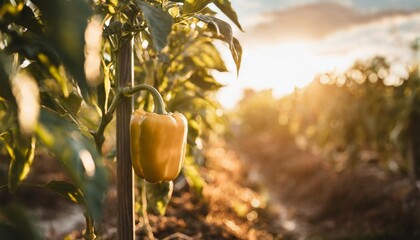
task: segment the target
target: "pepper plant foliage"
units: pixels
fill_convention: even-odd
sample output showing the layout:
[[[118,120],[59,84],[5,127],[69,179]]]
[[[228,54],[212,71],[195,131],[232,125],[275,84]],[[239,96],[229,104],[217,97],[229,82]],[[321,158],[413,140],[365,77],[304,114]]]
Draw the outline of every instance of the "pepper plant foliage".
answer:
[[[297,90],[294,94],[283,99],[279,102],[280,117],[303,146],[320,153],[340,170],[367,162],[376,163],[380,168],[411,175],[419,176],[419,129],[418,124],[420,120],[420,82],[418,65],[412,64],[403,67],[397,68],[380,56],[366,61],[358,61],[344,73],[328,73],[319,75],[309,86],[301,90]]]
[[[219,106],[215,97],[215,92],[223,86],[212,75],[212,71],[228,71],[214,44],[216,40],[224,42],[239,70],[242,52],[241,47],[237,39],[233,37],[231,25],[215,17],[215,12],[208,7],[209,2],[193,1],[183,3],[179,1],[150,1],[146,3],[141,1],[135,1],[125,5],[118,5],[111,1],[98,4],[95,12],[102,14],[105,27],[104,32],[104,44],[103,67],[106,73],[104,83],[100,88],[98,93],[106,101],[110,102],[115,94],[105,86],[115,84],[114,75],[116,58],[113,51],[118,45],[119,41],[126,36],[134,36],[135,60],[135,84],[148,84],[158,89],[166,102],[167,112],[179,111],[188,118],[188,140],[190,153],[196,153],[195,149],[200,146],[201,138],[205,136],[206,131],[218,124],[219,119],[216,113]],[[188,157],[183,172],[189,183],[199,192],[204,182],[198,177],[197,166],[191,157]],[[237,23],[237,27],[241,29],[236,14],[232,8],[229,1],[214,2],[232,21]],[[135,107],[151,110],[153,100],[143,93],[136,102]]]
[[[116,54],[123,38],[134,37],[135,59],[135,84],[148,84],[159,90],[167,103],[167,111],[180,111],[188,117],[190,152],[193,152],[206,130],[217,122],[216,111],[219,107],[214,95],[216,90],[223,86],[212,76],[212,71],[228,71],[215,46],[214,41],[222,41],[230,51],[239,71],[242,50],[237,39],[233,37],[231,25],[215,17],[216,13],[213,9],[219,9],[241,30],[237,16],[229,0],[162,0],[148,1],[96,0],[92,1],[76,0],[0,0],[0,172],[0,236],[7,233],[14,234],[11,230],[28,225],[27,218],[17,218],[16,206],[11,201],[14,192],[21,187],[35,186],[48,189],[84,206],[87,216],[99,219],[103,208],[102,201],[107,188],[107,174],[103,163],[101,148],[104,141],[104,129],[111,122],[115,108],[122,94],[116,83]],[[28,175],[33,161],[37,161],[39,150],[47,151],[54,155],[72,182],[54,181],[42,184],[22,183]],[[96,21],[100,24],[95,30],[103,34],[99,46],[89,48],[86,27]],[[187,178],[191,184],[200,185],[196,177],[198,168],[193,161],[189,161]],[[89,53],[101,62],[95,77],[90,76]],[[149,109],[153,106],[147,95],[137,95],[136,106]],[[92,117],[84,115],[81,109],[94,109]],[[99,119],[96,124],[92,124],[92,119]],[[33,233],[31,239],[40,238]]]

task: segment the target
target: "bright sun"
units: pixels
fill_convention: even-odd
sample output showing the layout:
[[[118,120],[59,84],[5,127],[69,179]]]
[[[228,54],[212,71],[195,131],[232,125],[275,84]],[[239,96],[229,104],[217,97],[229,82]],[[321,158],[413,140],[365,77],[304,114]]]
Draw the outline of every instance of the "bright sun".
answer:
[[[249,48],[244,52],[243,57],[241,70],[237,80],[230,80],[236,78],[230,74],[218,76],[222,79],[229,79],[228,86],[222,89],[219,96],[221,101],[224,106],[229,108],[234,106],[234,105],[240,97],[244,88],[252,88],[256,90],[269,89],[273,89],[273,93],[277,97],[291,93],[297,87],[303,87],[313,80],[316,74],[328,71],[343,70],[351,64],[351,60],[341,55],[329,55],[323,54],[321,49],[314,43],[310,42],[283,42],[273,45],[268,45]]]

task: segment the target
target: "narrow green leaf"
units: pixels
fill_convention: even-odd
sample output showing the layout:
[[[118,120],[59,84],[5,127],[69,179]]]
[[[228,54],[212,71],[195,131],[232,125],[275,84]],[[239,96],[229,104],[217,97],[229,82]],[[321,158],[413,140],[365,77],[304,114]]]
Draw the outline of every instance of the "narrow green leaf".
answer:
[[[215,0],[214,3],[234,24],[242,31],[243,31],[241,24],[239,22],[237,14],[233,8],[232,9],[231,2],[228,0]]]
[[[106,113],[108,108],[109,96],[111,88],[111,75],[110,68],[112,64],[113,63],[108,64],[110,65],[104,66],[104,81],[96,87],[97,97],[97,103],[102,115]]]
[[[40,9],[42,18],[45,24],[45,34],[50,44],[56,51],[65,66],[73,76],[79,87],[85,100],[90,104],[90,98],[91,90],[86,80],[84,69],[85,56],[84,51],[85,42],[84,35],[88,19],[91,15],[91,9],[87,2],[83,0],[51,1],[36,0],[31,1]]]
[[[11,145],[12,144],[12,140],[9,132],[6,132],[7,130],[6,131],[1,133],[0,136],[0,143],[2,143],[5,148],[5,149],[9,155],[9,156],[13,156],[14,155],[13,148]]]
[[[230,49],[231,53],[236,65],[237,69],[237,74],[239,74],[240,66],[241,68],[242,54],[242,47],[239,42],[236,38],[233,38],[233,43],[234,44],[230,45]]]
[[[70,177],[76,188],[80,189],[85,199],[86,206],[90,214],[97,220],[101,218],[103,207],[103,201],[104,195],[107,189],[107,179],[106,168],[103,166],[102,159],[95,146],[93,139],[90,139],[85,135],[74,125],[66,121],[55,113],[43,108],[41,111],[40,121],[36,131],[37,137],[44,146],[54,153],[61,164]]]
[[[69,200],[79,204],[85,205],[85,202],[82,191],[72,184],[64,181],[51,181],[44,185],[44,187],[48,189],[61,195]]]
[[[98,106],[101,111],[102,116],[103,115],[106,113],[106,109],[107,95],[105,90],[105,86],[103,82],[96,87],[97,103]]]
[[[152,6],[142,1],[138,0],[136,2],[142,11],[143,13],[150,31],[153,42],[153,45],[156,51],[160,51],[162,49],[167,45],[168,41],[168,37],[171,31],[173,20],[170,14],[166,12],[160,8]]]
[[[8,180],[9,190],[14,191],[19,183],[26,178],[29,172],[34,158],[35,146],[35,138],[32,138],[27,146],[24,147],[24,148],[17,146],[13,149],[13,156],[11,156],[11,160],[9,169]]]
[[[185,0],[184,3],[183,10],[184,14],[191,14],[196,13],[200,11],[206,7],[209,4],[214,0]]]

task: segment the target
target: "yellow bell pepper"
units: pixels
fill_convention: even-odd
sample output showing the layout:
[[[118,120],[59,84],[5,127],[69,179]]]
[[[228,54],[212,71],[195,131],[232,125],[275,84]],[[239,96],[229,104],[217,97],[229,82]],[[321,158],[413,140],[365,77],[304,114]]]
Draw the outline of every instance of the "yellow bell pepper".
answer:
[[[186,118],[180,113],[167,113],[163,111],[164,114],[152,113],[141,110],[135,110],[132,115],[130,125],[130,144],[132,164],[135,172],[138,176],[143,178],[149,182],[154,183],[165,181],[170,181],[176,178],[180,172],[185,157],[187,133],[188,126]]]

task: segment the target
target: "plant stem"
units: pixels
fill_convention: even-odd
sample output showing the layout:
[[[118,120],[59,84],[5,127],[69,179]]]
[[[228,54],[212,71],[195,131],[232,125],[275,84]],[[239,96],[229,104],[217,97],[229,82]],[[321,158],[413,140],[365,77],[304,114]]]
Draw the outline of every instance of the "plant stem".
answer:
[[[101,118],[100,123],[96,131],[92,133],[94,137],[96,146],[98,151],[101,153],[102,146],[104,142],[105,138],[104,137],[104,133],[106,126],[110,123],[113,118],[114,113],[117,107],[121,101],[122,100],[122,96],[121,91],[117,91],[115,96],[112,101],[107,111]]]
[[[155,109],[154,107],[154,112],[160,114],[167,114],[166,110],[165,109],[165,105],[163,99],[158,90],[151,86],[146,84],[140,84],[133,87],[124,87],[122,91],[124,96],[128,97],[142,90],[145,90],[151,94],[153,98]]]
[[[84,215],[85,215],[86,223],[86,230],[83,236],[85,240],[95,240],[96,238],[96,236],[94,232],[94,222],[92,218],[91,218],[87,212],[85,212]]]
[[[147,197],[146,192],[147,194],[146,184],[146,180],[142,179],[141,196],[141,208],[144,224],[144,225],[146,232],[147,236],[148,234],[149,239],[154,240],[155,238],[151,227],[150,222],[148,218],[147,207]]]

